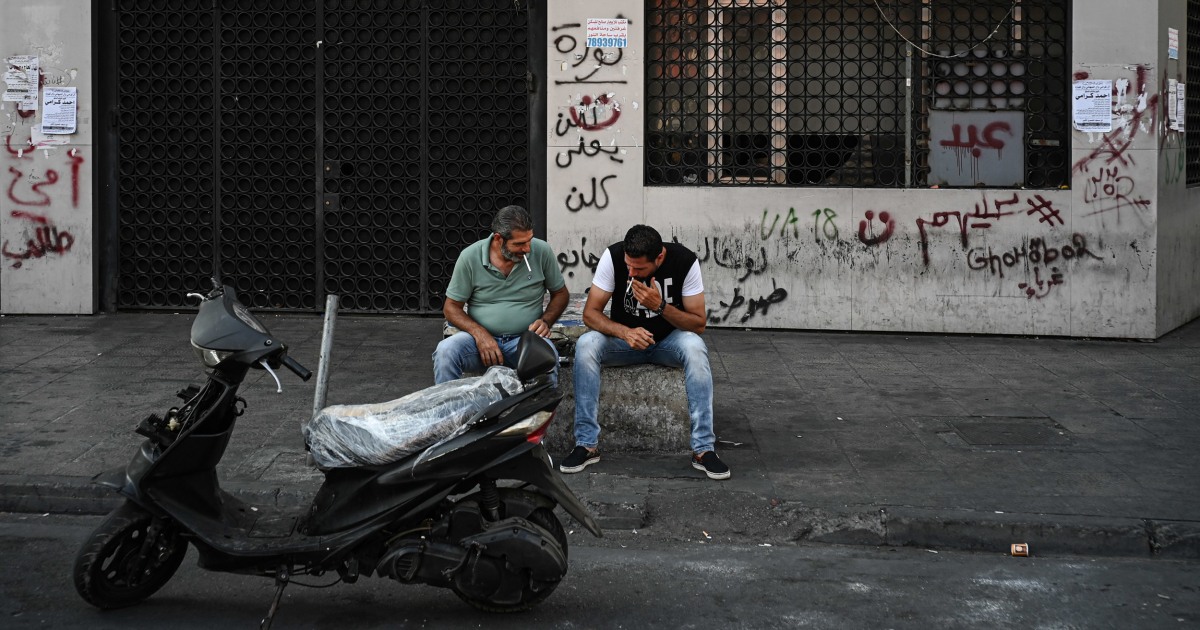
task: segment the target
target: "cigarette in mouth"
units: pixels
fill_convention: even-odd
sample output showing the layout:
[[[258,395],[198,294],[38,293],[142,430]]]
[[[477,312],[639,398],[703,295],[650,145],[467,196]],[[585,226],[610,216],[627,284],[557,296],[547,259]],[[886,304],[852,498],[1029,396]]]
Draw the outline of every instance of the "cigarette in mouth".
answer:
[[[527,270],[531,272],[531,268],[527,256],[523,256],[523,260],[527,268]]]

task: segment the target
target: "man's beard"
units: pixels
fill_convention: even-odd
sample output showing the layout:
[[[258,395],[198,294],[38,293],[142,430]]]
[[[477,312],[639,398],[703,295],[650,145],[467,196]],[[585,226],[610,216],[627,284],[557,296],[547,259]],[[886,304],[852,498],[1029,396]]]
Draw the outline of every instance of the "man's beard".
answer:
[[[515,263],[521,262],[524,258],[524,255],[515,253],[511,251],[507,248],[507,241],[502,241],[501,249],[501,253],[504,258],[509,261]]]

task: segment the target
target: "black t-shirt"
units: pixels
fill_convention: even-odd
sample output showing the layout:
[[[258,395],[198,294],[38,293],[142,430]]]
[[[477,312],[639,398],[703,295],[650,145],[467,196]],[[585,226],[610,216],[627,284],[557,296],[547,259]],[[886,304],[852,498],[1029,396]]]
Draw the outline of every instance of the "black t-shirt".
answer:
[[[645,308],[635,299],[632,290],[628,285],[629,275],[625,262],[623,244],[619,242],[607,248],[613,264],[614,284],[610,306],[610,318],[617,323],[634,328],[643,327],[654,336],[655,343],[659,343],[675,330],[674,326],[664,318]],[[697,260],[696,255],[682,244],[665,242],[666,252],[663,262],[650,279],[656,284],[668,303],[682,310],[683,304],[683,291],[685,280]]]

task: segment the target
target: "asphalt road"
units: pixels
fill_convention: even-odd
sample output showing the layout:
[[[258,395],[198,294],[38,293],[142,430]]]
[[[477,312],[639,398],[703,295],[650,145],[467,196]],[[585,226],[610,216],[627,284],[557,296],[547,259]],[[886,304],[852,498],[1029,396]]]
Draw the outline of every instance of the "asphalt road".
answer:
[[[323,590],[289,586],[275,628],[762,628],[1200,628],[1200,563],[1147,559],[1040,557],[1016,558],[1001,554],[938,552],[912,548],[726,545],[709,540],[675,541],[650,540],[631,531],[608,532],[602,541],[576,530],[570,534],[571,570],[564,583],[543,605],[528,613],[500,616],[475,612],[450,592],[425,586],[407,586],[372,578]],[[196,567],[194,550],[165,589],[137,607],[105,613],[91,608],[75,595],[70,574],[74,554],[100,518],[0,513],[0,628],[253,628],[268,609],[274,586],[268,579],[207,573]]]

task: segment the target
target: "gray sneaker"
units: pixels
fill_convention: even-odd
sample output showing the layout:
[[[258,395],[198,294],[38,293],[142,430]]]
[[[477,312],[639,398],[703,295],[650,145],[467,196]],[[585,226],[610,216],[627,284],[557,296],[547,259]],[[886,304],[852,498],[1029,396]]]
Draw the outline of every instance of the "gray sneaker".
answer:
[[[585,447],[581,446],[576,446],[573,450],[563,461],[559,467],[561,472],[566,473],[576,473],[581,471],[589,465],[599,461],[600,457],[598,450],[590,451]]]

